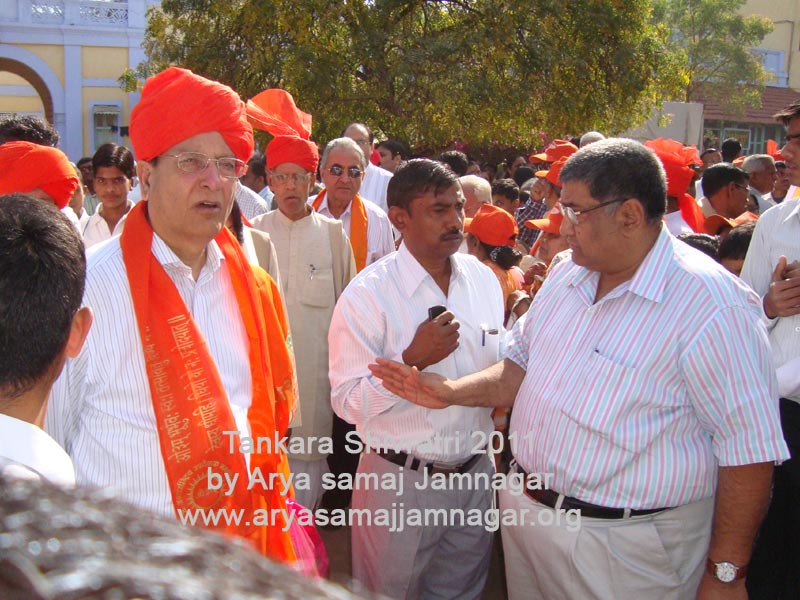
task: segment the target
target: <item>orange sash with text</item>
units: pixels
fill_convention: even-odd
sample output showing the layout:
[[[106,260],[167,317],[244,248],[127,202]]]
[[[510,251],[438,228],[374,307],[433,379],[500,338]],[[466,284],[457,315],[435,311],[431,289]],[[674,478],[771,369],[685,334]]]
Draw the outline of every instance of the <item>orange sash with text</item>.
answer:
[[[277,485],[271,490],[259,485],[247,490],[250,479],[244,454],[229,451],[229,441],[222,433],[237,429],[218,370],[202,335],[174,284],[151,251],[153,230],[147,219],[147,202],[140,202],[130,212],[120,241],[142,345],[157,424],[161,451],[176,513],[188,511],[245,511],[240,525],[223,523],[216,530],[250,540],[260,552],[278,561],[292,563],[297,559],[288,532],[281,531],[283,523],[264,518],[264,525],[252,524],[256,510],[286,510],[286,500]],[[284,437],[296,399],[296,384],[283,307],[275,284],[260,268],[251,268],[235,240],[224,227],[215,240],[225,258],[249,342],[249,354],[253,396],[248,416],[252,437]],[[266,480],[271,473],[281,473],[289,481],[288,460],[278,449],[270,448],[269,452],[255,453],[250,456],[252,471],[258,469]],[[209,490],[208,474],[210,470],[216,473],[238,478],[234,492],[227,497],[222,490]]]
[[[349,237],[355,261],[357,272],[363,270],[366,265],[367,251],[367,232],[368,218],[366,208],[362,199],[358,193],[351,202],[351,213],[350,232]],[[323,189],[315,198],[312,205],[314,209],[318,211],[327,191]]]

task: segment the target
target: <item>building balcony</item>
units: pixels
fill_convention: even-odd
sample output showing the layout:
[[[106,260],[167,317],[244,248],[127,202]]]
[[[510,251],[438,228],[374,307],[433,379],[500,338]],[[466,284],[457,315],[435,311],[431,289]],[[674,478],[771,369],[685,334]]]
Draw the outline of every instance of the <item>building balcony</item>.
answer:
[[[143,27],[144,0],[60,0],[13,0],[9,2],[0,2],[0,23],[14,23],[23,25],[92,28],[105,28],[122,29]]]

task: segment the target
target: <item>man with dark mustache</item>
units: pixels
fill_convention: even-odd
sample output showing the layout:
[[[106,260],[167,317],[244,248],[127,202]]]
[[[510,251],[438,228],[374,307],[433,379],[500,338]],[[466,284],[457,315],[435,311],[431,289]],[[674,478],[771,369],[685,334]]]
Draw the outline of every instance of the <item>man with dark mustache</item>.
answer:
[[[332,408],[343,419],[354,424],[365,447],[357,472],[377,474],[381,481],[396,478],[394,489],[353,490],[353,508],[375,515],[394,506],[407,513],[432,507],[483,515],[491,506],[492,492],[486,489],[419,489],[427,477],[438,473],[463,475],[468,478],[494,471],[485,444],[493,430],[491,410],[458,407],[447,411],[434,411],[417,406],[385,390],[367,368],[373,356],[390,356],[425,371],[451,376],[471,374],[498,359],[503,319],[503,303],[499,284],[491,271],[473,257],[457,252],[462,240],[464,196],[457,176],[439,162],[416,158],[399,167],[388,186],[389,219],[404,238],[399,250],[365,269],[348,285],[336,304],[329,335]],[[485,526],[451,522],[430,526],[406,526],[403,531],[392,531],[388,525],[360,523],[353,522],[353,576],[373,591],[395,598],[480,598],[488,572],[492,535]],[[398,497],[397,489],[416,490]]]

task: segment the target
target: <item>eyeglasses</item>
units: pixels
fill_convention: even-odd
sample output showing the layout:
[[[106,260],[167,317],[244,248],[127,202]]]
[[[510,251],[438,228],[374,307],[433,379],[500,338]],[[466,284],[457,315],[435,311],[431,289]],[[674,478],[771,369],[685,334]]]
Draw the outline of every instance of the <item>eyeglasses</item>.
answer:
[[[749,190],[748,186],[742,184],[736,183],[734,183],[734,186],[742,190],[748,191]]]
[[[227,179],[238,179],[247,173],[247,164],[243,161],[235,158],[229,157],[214,159],[204,154],[196,152],[183,152],[175,155],[164,154],[161,156],[176,158],[178,168],[185,173],[196,173],[204,171],[211,162],[215,163],[220,176]]]
[[[354,138],[355,143],[362,147],[363,148],[368,148],[371,146],[371,142],[368,140],[355,140]]]
[[[284,186],[290,182],[296,186],[306,184],[310,181],[311,173],[298,174],[294,173],[293,174],[277,173],[270,170],[270,174],[276,184],[280,186]]]
[[[568,218],[573,225],[578,225],[579,223],[578,217],[582,214],[590,212],[611,204],[625,201],[625,199],[616,199],[601,203],[593,207],[576,211],[570,207],[561,205],[561,211],[564,216]]]
[[[340,177],[346,172],[348,176],[352,179],[356,179],[361,177],[365,173],[357,167],[350,167],[346,169],[339,165],[334,165],[328,169],[330,174],[336,177]]]
[[[784,139],[785,143],[785,144],[789,144],[794,141],[800,139],[800,133],[795,133],[793,134],[787,134]]]

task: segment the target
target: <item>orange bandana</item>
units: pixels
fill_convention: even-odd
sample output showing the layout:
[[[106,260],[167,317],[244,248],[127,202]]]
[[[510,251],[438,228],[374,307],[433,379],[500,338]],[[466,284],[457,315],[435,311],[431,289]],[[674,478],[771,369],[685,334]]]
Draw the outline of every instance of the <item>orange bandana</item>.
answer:
[[[351,203],[351,216],[349,237],[355,261],[357,272],[363,270],[366,265],[367,251],[367,231],[368,219],[365,205],[359,194],[356,194]],[[326,190],[323,189],[316,197],[313,202],[312,206],[314,210],[318,210],[326,194]]]
[[[79,180],[66,155],[59,149],[23,141],[14,141],[0,145],[0,194],[21,193],[30,192],[37,187],[52,197],[59,209],[65,208],[79,184]]]
[[[229,452],[229,443],[222,432],[237,429],[217,368],[201,333],[173,283],[151,251],[153,231],[146,217],[147,203],[143,201],[130,210],[120,242],[132,296],[158,428],[161,451],[176,513],[189,510],[244,510],[246,516],[240,525],[221,525],[218,530],[248,539],[264,554],[276,560],[291,563],[297,559],[288,532],[282,532],[280,522],[263,526],[250,525],[257,509],[286,509],[286,501],[278,485],[266,490],[259,483],[248,492],[249,475],[243,454]],[[282,438],[288,429],[289,416],[296,399],[296,387],[291,356],[287,346],[287,326],[284,312],[275,283],[260,269],[251,269],[237,243],[224,227],[215,239],[225,258],[248,338],[253,397],[248,416],[251,437]],[[272,473],[282,473],[288,482],[288,461],[282,453],[271,447],[272,451],[251,454],[253,473],[258,468],[266,481]],[[208,470],[238,476],[236,488],[230,496],[208,488]]]

